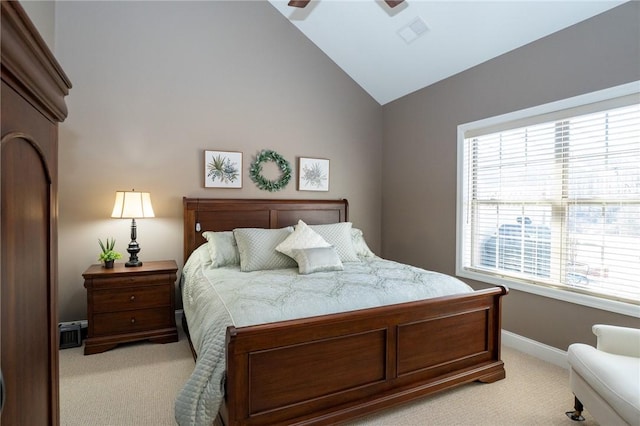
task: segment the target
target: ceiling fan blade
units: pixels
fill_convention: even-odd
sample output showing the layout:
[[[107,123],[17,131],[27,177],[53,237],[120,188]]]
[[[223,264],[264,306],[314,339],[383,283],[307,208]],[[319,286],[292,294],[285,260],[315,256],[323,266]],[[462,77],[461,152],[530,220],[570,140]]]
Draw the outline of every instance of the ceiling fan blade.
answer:
[[[385,3],[391,8],[393,8],[404,2],[404,0],[385,0]]]
[[[310,0],[291,0],[288,2],[288,6],[293,7],[303,8],[307,6],[309,4]],[[404,0],[384,0],[387,5],[391,8],[393,8],[404,2]]]
[[[288,6],[302,8],[306,7],[310,1],[311,0],[291,0],[290,2],[289,0]]]

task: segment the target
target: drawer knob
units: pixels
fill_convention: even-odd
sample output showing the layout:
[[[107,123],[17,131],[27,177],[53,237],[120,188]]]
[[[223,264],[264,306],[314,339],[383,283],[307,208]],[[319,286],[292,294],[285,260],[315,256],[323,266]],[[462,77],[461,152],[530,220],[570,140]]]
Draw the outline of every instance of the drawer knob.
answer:
[[[131,297],[130,295],[130,300],[131,302],[135,301],[135,297],[133,294]]]
[[[132,317],[131,320],[131,324],[135,324],[136,321],[134,317]]]

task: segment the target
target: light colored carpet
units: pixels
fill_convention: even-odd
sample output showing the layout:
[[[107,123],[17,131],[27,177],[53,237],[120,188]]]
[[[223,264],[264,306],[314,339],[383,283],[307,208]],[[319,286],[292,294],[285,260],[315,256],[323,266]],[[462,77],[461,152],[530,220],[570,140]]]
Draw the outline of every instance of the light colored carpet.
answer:
[[[546,426],[593,426],[598,425],[588,412],[583,412],[586,422],[573,422],[563,413],[573,409],[574,399],[569,387],[569,371],[507,347],[503,347],[502,356],[505,366],[507,378],[490,384],[472,383],[410,403],[397,409],[360,419],[352,424],[357,426],[408,425],[436,425],[513,426],[517,425]]]
[[[173,410],[175,396],[192,372],[194,365],[186,337],[180,333],[180,342],[162,345],[145,342],[123,345],[106,353],[83,356],[83,347],[60,350],[60,384],[61,426],[80,425],[84,426],[175,425]],[[502,352],[508,378],[491,384],[473,383],[362,418],[349,424],[353,426],[456,425],[542,425],[593,426],[597,425],[589,413],[585,411],[586,422],[572,422],[563,413],[573,408],[573,397],[568,386],[568,371],[505,346]]]
[[[60,414],[62,426],[82,426],[175,425],[173,407],[175,398],[194,368],[194,363],[185,334],[180,333],[178,342],[166,344],[154,344],[147,342],[133,343],[119,346],[115,349],[103,353],[83,356],[84,347],[72,348],[60,350],[59,364],[60,374]]]

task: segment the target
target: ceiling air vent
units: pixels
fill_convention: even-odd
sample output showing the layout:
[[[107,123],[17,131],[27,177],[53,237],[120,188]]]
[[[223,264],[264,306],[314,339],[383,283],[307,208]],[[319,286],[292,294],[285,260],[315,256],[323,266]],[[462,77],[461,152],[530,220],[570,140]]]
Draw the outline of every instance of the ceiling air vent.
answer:
[[[428,31],[428,28],[425,22],[419,17],[417,17],[412,21],[398,30],[397,32],[400,37],[408,44],[410,44]]]

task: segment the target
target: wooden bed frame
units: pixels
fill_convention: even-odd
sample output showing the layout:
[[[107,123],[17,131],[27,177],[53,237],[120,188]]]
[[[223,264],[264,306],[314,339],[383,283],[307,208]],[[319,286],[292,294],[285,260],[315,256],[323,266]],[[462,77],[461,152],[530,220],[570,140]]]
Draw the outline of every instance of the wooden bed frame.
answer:
[[[505,378],[504,365],[500,358],[501,299],[508,291],[503,286],[470,293],[343,313],[248,327],[228,327],[226,342],[226,397],[220,409],[220,416],[225,425],[334,424],[472,381],[493,382]],[[184,198],[184,259],[205,240],[200,235],[203,230],[222,231],[242,227],[277,228],[296,224],[299,218],[310,224],[334,223],[348,220],[348,204],[346,200],[269,200]]]

